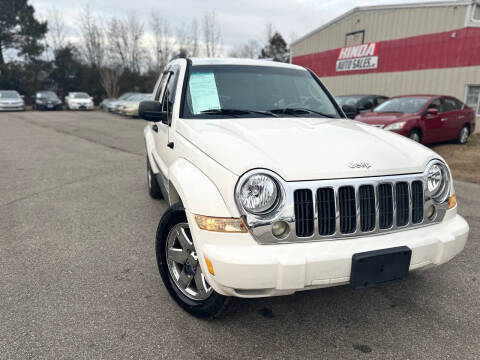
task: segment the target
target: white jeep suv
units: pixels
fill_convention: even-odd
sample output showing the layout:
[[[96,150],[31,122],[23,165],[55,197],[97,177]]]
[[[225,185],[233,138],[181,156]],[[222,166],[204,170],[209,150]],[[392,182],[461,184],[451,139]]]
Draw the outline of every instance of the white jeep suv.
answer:
[[[447,262],[463,250],[470,227],[458,213],[451,174],[445,161],[435,152],[402,136],[348,119],[318,78],[310,71],[302,67],[266,61],[229,59],[178,59],[170,63],[156,84],[152,100],[140,103],[140,116],[149,122],[144,131],[147,156],[148,186],[151,197],[165,199],[171,206],[161,218],[156,235],[156,252],[159,270],[165,285],[173,299],[188,312],[199,317],[213,317],[224,309],[230,297],[261,297],[291,294],[297,291],[347,284],[355,288],[375,286],[405,279],[409,271]]]

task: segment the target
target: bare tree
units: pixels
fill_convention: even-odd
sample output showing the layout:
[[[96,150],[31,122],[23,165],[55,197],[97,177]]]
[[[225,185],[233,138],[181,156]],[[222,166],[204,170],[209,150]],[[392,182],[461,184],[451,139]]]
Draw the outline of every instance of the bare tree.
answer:
[[[112,69],[104,67],[99,71],[100,75],[100,84],[104,89],[107,95],[107,98],[114,98],[118,97],[119,91],[119,78],[121,74],[119,68],[114,68]]]
[[[108,24],[106,32],[111,60],[112,60],[113,64],[118,65],[133,72],[140,72],[142,68],[142,63],[145,57],[145,50],[142,44],[142,40],[144,33],[144,28],[143,23],[140,22],[136,14],[132,13],[125,19],[112,18]]]
[[[199,32],[197,19],[195,16],[192,20],[190,28],[190,56],[195,57],[199,56],[200,51],[199,36]]]
[[[203,32],[205,48],[205,52],[207,57],[214,57],[218,56],[220,51],[221,45],[221,33],[220,26],[217,20],[215,12],[206,13],[203,18]]]
[[[172,57],[173,47],[173,42],[171,37],[171,33],[168,22],[165,18],[158,16],[157,11],[152,11],[150,23],[150,27],[153,34],[153,44],[152,44],[154,64],[156,72],[161,72],[168,62]]]
[[[80,34],[80,50],[85,61],[91,66],[99,68],[104,64],[105,58],[105,43],[104,32],[99,23],[99,20],[93,16],[88,5],[80,11],[78,23]]]
[[[249,58],[254,59],[258,58],[260,51],[260,45],[256,40],[252,39],[249,40],[249,41],[230,51],[229,55],[230,57],[241,58]]]
[[[58,9],[53,8],[47,11],[47,20],[48,26],[47,41],[49,46],[54,52],[61,48],[65,47],[66,43],[66,37],[65,22],[64,18],[62,14]]]

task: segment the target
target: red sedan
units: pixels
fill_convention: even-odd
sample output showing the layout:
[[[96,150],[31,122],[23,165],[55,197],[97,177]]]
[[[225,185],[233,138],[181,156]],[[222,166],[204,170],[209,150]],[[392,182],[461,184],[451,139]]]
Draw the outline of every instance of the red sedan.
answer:
[[[398,133],[418,142],[425,144],[456,139],[461,144],[465,144],[470,134],[474,132],[475,128],[475,114],[474,110],[455,98],[450,96],[428,95],[408,95],[391,98],[377,107],[371,112],[360,114],[354,119],[365,123]]]

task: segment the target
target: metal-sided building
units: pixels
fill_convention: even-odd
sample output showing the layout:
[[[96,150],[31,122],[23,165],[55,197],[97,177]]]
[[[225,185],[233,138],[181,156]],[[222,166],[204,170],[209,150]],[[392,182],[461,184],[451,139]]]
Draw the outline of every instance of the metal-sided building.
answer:
[[[469,0],[380,6],[358,7],[333,20],[310,33],[300,38],[291,44],[291,62],[311,69],[318,75],[334,95],[363,94],[379,94],[388,96],[424,93],[452,95],[467,103],[480,115],[480,0]]]

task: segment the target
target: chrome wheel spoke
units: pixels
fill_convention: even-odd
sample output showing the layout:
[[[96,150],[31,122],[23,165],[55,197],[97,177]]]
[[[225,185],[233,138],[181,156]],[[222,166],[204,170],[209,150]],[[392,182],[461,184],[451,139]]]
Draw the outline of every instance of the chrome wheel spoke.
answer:
[[[187,274],[184,270],[182,270],[179,277],[177,281],[178,281],[179,286],[183,289],[185,289],[189,286],[191,281],[193,277],[192,276]]]
[[[207,299],[212,294],[213,290],[206,281],[206,279],[202,272],[191,236],[188,230],[188,223],[179,223],[173,227],[169,233],[166,243],[165,250],[165,256],[171,279],[173,280],[174,286],[190,299],[200,301]]]
[[[197,265],[197,268],[194,279],[195,279],[195,283],[198,293],[199,291],[200,296],[205,296],[208,292],[206,281],[204,276],[199,265]]]
[[[188,254],[185,250],[181,249],[171,248],[169,248],[167,252],[167,260],[170,260],[183,265],[187,260],[189,255]]]
[[[187,235],[184,228],[179,228],[177,234],[177,238],[180,244],[184,250],[191,250],[193,247],[193,245]]]

